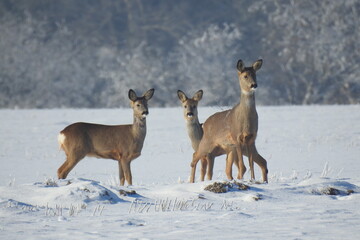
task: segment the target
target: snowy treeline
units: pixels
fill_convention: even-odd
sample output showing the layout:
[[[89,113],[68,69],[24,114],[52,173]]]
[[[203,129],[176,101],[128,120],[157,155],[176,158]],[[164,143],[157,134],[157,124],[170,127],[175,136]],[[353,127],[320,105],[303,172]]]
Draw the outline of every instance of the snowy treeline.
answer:
[[[73,1],[9,0],[0,2],[0,107],[41,108],[66,107],[109,107],[128,106],[126,93],[130,87],[141,92],[153,86],[157,90],[151,106],[172,106],[179,105],[175,90],[180,89],[192,94],[199,89],[205,90],[202,105],[232,105],[238,101],[239,91],[235,66],[237,60],[241,58],[249,65],[258,58],[264,58],[264,65],[258,76],[259,91],[256,98],[260,104],[347,104],[360,102],[360,69],[357,64],[360,60],[360,17],[360,2],[355,0],[330,1],[273,1],[265,0],[253,1],[217,0],[181,1],[176,2],[159,0],[147,1]]]

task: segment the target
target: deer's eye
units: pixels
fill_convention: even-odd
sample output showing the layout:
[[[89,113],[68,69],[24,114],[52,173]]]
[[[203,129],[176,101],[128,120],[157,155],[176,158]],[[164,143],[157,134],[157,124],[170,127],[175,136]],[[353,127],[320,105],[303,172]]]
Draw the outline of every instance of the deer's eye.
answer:
[[[184,108],[187,108],[187,105],[185,105]]]
[[[247,79],[248,77],[248,75],[246,75],[245,74],[244,79]]]
[[[138,107],[140,107],[140,104],[135,105]]]

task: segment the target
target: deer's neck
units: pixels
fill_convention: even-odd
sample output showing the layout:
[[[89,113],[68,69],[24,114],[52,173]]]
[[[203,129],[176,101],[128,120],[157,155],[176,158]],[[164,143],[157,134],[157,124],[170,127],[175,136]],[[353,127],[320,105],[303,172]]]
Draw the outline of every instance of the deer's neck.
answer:
[[[133,134],[135,138],[141,138],[139,139],[145,138],[146,132],[146,118],[141,118],[134,116],[134,119],[132,127]]]
[[[255,97],[254,93],[249,94],[245,93],[242,93],[240,99],[240,103],[236,106],[234,107],[233,112],[233,117],[234,125],[236,129],[237,132],[242,133],[255,134],[257,133],[258,123],[258,116],[256,110],[255,101]]]
[[[255,95],[254,93],[245,93],[243,91],[240,97],[240,102],[239,106],[241,110],[242,111],[248,113],[256,113]]]
[[[196,118],[192,121],[186,121],[186,124],[188,135],[191,141],[193,149],[196,151],[203,135],[203,131],[202,126],[199,121],[198,118]]]

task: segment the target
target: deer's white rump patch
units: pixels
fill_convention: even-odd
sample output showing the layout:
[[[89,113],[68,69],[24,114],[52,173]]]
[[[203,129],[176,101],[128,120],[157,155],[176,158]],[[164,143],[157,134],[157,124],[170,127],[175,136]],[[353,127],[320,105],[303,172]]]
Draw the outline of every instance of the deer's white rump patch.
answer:
[[[66,137],[63,133],[61,133],[58,135],[58,140],[60,150],[64,144]]]

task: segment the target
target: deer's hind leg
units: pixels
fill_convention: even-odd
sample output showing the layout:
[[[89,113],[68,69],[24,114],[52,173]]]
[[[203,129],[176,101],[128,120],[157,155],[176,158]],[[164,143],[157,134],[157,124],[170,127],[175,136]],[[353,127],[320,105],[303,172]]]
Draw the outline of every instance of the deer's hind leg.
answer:
[[[267,162],[258,152],[255,145],[253,147],[253,161],[261,168],[262,174],[262,178],[263,182],[267,183],[268,181],[268,176],[267,178],[268,173]],[[248,157],[249,157],[249,154],[246,148],[245,149],[244,155]]]
[[[267,162],[257,151],[256,147],[254,144],[254,149],[253,158],[254,162],[261,168],[262,174],[262,178],[263,182],[268,182],[268,176],[267,178],[268,173]]]
[[[194,183],[195,182],[196,166],[199,160],[200,160],[204,161],[202,160],[208,161],[206,160],[210,158],[209,154],[205,154],[207,155],[201,154],[198,153],[200,152],[195,152],[193,155],[193,159],[191,163],[191,170],[190,179],[190,183]],[[203,155],[205,155],[202,157],[198,157],[200,156]],[[206,171],[206,168],[205,169]]]
[[[255,162],[260,166],[262,173],[262,178],[263,182],[267,183],[268,181],[268,173],[267,162],[260,154],[256,154],[254,157],[254,162]]]
[[[68,165],[68,161],[66,159],[65,162],[59,167],[57,171],[58,179],[64,179],[67,177],[65,176],[64,175],[64,170],[67,166]]]
[[[57,171],[58,179],[66,179],[67,176],[71,170],[75,167],[77,163],[85,157],[85,154],[78,154],[77,156],[67,155],[67,159],[66,160],[60,167]]]
[[[86,144],[80,148],[78,148],[72,144],[72,141],[66,140],[68,138],[65,138],[65,142],[62,142],[61,148],[63,149],[66,155],[66,159],[65,161],[60,167],[57,171],[58,179],[65,179],[69,173],[78,163],[80,161],[90,152],[90,143],[87,142],[86,139],[83,139],[83,142]]]

